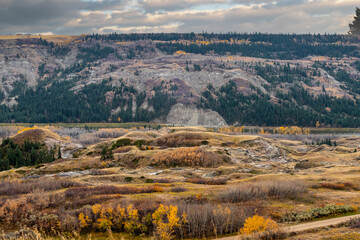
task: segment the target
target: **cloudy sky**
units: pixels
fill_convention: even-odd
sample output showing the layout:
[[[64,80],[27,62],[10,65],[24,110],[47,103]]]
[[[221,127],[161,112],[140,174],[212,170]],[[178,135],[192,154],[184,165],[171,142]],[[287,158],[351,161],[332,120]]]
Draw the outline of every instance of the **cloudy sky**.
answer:
[[[116,32],[120,33],[137,32],[226,32],[230,31],[245,32],[290,33],[346,33],[348,29],[348,24],[352,21],[356,6],[360,6],[359,0],[0,0],[0,34],[31,33],[76,34],[99,32],[103,33]]]

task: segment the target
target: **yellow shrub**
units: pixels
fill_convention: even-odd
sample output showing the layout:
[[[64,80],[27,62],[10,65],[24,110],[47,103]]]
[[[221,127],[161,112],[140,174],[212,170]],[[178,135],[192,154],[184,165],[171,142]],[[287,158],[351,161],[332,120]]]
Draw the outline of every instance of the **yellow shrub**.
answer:
[[[132,204],[131,204],[126,208],[127,217],[125,222],[124,225],[125,230],[130,233],[133,234],[138,230],[144,231],[144,226],[139,221],[139,217],[138,210],[134,208]]]
[[[111,227],[113,224],[110,219],[109,219],[105,217],[103,218],[98,218],[97,221],[96,226],[99,231],[106,231],[111,228]]]
[[[153,188],[155,192],[163,192],[164,190],[162,187],[158,186],[154,186]]]
[[[249,234],[266,232],[271,230],[275,230],[277,229],[277,225],[276,222],[270,219],[266,219],[260,216],[256,215],[252,216],[254,217],[248,217],[250,218],[246,219],[244,226],[240,231],[241,234]]]
[[[91,222],[91,221],[88,216],[83,213],[80,213],[78,218],[80,223],[80,228],[87,228]]]
[[[92,206],[92,211],[95,215],[101,211],[102,206],[100,204],[96,204]]]

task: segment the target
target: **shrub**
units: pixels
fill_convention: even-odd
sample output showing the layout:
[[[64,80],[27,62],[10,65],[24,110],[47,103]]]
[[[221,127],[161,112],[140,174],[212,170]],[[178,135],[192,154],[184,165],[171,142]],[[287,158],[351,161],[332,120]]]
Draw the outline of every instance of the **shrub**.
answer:
[[[164,165],[169,167],[184,166],[195,166],[214,167],[225,161],[220,157],[214,153],[203,150],[199,147],[191,147],[189,148],[178,148],[170,151],[164,152],[160,152],[154,155],[151,160],[151,165]]]
[[[322,183],[320,186],[323,188],[327,188],[335,190],[345,190],[346,188],[344,184],[338,183],[340,184],[330,183]]]
[[[240,231],[241,234],[245,234],[264,233],[270,231],[276,230],[277,229],[277,225],[276,222],[270,219],[266,219],[263,217],[256,215],[253,216],[246,219],[244,226]]]
[[[133,181],[135,179],[132,177],[125,177],[124,180],[125,182],[129,183]]]
[[[187,189],[183,187],[173,187],[172,189],[171,187],[171,192],[173,192],[178,193],[187,191]]]
[[[296,163],[295,167],[293,168],[298,169],[304,170],[308,169],[318,167],[319,165],[309,162],[305,161],[300,162]]]
[[[204,145],[208,145],[210,143],[207,141],[202,141],[201,144]]]
[[[190,183],[197,184],[216,185],[226,185],[227,181],[226,179],[215,179],[199,178],[195,178],[193,179],[187,179],[186,181]]]
[[[147,179],[146,178],[145,183],[154,183],[154,180],[152,179]]]
[[[318,185],[314,185],[313,188],[325,188],[335,190],[349,190],[353,189],[354,190],[358,190],[358,188],[353,184],[349,182],[337,183],[332,183],[326,182]]]
[[[353,228],[359,229],[360,227],[360,218],[358,217],[356,218],[354,218],[349,221],[349,225],[352,229]]]
[[[287,222],[295,222],[308,221],[319,218],[348,213],[353,212],[357,210],[357,208],[352,206],[346,205],[340,205],[332,204],[326,206],[322,208],[317,208],[309,209],[306,211],[296,213],[290,213],[283,217],[282,221]]]
[[[157,183],[170,183],[174,182],[174,180],[166,178],[163,178],[159,179],[154,179],[154,182]]]
[[[144,140],[136,140],[138,141],[134,141],[136,142],[134,143],[138,149],[142,150],[142,146],[146,144],[146,141]]]
[[[268,197],[279,198],[277,199],[291,198],[295,197],[300,194],[306,193],[308,190],[303,182],[295,181],[264,181],[266,182],[250,183],[245,183],[236,187],[231,188],[220,192],[217,197],[220,201],[225,202],[232,202],[234,203],[239,202],[243,202],[253,200],[261,200]]]
[[[12,181],[14,182],[4,181],[0,182],[0,195],[15,196],[15,195],[26,194],[31,192],[36,189],[40,189],[46,191],[50,191],[67,188],[72,187],[79,187],[84,185],[70,180],[59,179],[55,180],[42,179],[38,179],[36,180]]]
[[[116,141],[116,142],[112,144],[111,149],[114,150],[120,147],[127,146],[131,145],[131,139],[125,138],[121,139],[120,139]]]
[[[113,160],[114,158],[113,153],[111,147],[109,150],[108,146],[104,145],[102,148],[101,153],[101,159],[102,161],[109,160]]]

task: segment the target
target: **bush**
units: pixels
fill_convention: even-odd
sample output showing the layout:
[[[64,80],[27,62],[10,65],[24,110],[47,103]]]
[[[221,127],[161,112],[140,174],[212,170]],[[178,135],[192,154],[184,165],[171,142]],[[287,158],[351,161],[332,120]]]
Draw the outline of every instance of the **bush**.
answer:
[[[170,183],[174,182],[174,180],[166,178],[163,178],[159,179],[154,179],[154,182],[157,183]]]
[[[125,177],[124,180],[125,182],[129,183],[133,181],[135,179],[132,177]]]
[[[179,193],[181,192],[185,192],[188,190],[186,188],[182,187],[173,187],[172,189],[171,187],[171,192]]]
[[[358,216],[357,218],[351,219],[349,222],[349,226],[352,228],[360,229],[360,219]]]
[[[354,190],[358,190],[358,188],[353,184],[349,182],[337,183],[332,183],[326,182],[318,185],[314,185],[313,188],[325,188],[335,190],[349,190],[353,189]]]
[[[295,181],[264,181],[266,182],[250,183],[245,183],[236,187],[231,188],[220,192],[217,197],[221,202],[230,202],[234,203],[239,202],[243,202],[253,200],[261,200],[270,197],[281,199],[290,198],[296,197],[297,195],[306,193],[308,190],[303,182]]]
[[[346,205],[341,205],[331,204],[333,205],[328,205],[322,208],[317,208],[309,209],[306,211],[295,213],[290,213],[283,217],[282,221],[287,222],[293,222],[310,221],[319,218],[349,213],[353,212],[357,210],[357,208],[352,206]]]
[[[138,141],[134,141],[136,142],[134,143],[138,149],[142,150],[142,146],[146,144],[146,141],[144,140],[136,140]]]
[[[120,147],[127,146],[131,145],[131,139],[125,138],[121,139],[120,139],[116,141],[116,142],[112,144],[111,149],[114,150]]]
[[[276,230],[278,228],[276,222],[270,219],[266,219],[260,216],[256,215],[253,216],[246,219],[244,226],[240,231],[241,234],[246,234],[263,233]]]
[[[46,191],[50,191],[72,187],[79,187],[84,185],[70,180],[59,179],[57,180],[40,179],[36,179],[38,180],[29,180],[9,182],[10,181],[4,181],[0,182],[0,195],[12,196],[29,193],[36,189],[40,189]]]
[[[200,178],[196,178],[194,179],[187,179],[186,181],[190,183],[197,184],[216,185],[226,185],[227,181],[226,179],[214,179]]]
[[[312,168],[318,167],[319,165],[309,162],[305,161],[301,161],[303,162],[296,163],[295,167],[293,168],[297,169],[304,170]]]
[[[147,179],[146,178],[145,183],[154,183],[154,180],[152,179]]]

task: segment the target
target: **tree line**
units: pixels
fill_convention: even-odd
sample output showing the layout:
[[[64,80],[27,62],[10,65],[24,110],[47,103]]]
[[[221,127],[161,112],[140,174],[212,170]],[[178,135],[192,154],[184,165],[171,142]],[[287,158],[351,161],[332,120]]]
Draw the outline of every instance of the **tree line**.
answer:
[[[0,146],[0,171],[8,170],[11,168],[17,168],[25,166],[31,166],[43,163],[48,163],[54,161],[58,158],[61,158],[61,153],[58,148],[57,156],[56,153],[57,147],[52,147],[49,149],[43,144],[39,142],[33,142],[25,139],[23,144],[18,144],[14,143],[12,139],[8,138],[4,138]]]

